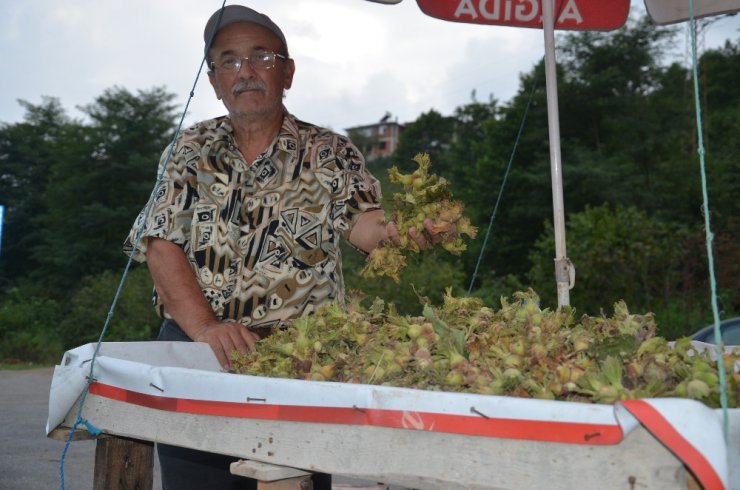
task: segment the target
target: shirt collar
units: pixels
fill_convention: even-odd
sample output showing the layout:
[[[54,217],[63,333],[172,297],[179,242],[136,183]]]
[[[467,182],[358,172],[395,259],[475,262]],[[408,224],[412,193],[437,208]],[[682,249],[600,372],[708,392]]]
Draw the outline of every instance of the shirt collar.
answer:
[[[274,154],[276,150],[280,150],[291,153],[297,159],[300,137],[300,132],[298,120],[284,108],[284,114],[281,126],[277,136],[262,155],[268,157]],[[225,115],[216,119],[217,139],[227,140],[230,145],[236,146],[233,134],[233,127],[229,116]],[[253,162],[247,162],[249,165]]]

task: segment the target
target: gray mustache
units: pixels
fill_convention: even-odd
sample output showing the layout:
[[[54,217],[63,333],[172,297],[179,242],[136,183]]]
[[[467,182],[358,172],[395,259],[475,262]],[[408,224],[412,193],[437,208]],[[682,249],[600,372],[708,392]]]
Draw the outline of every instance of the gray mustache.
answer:
[[[256,90],[263,91],[267,88],[264,83],[258,80],[248,80],[239,82],[234,85],[231,90],[233,95],[236,95],[242,92],[250,90]]]

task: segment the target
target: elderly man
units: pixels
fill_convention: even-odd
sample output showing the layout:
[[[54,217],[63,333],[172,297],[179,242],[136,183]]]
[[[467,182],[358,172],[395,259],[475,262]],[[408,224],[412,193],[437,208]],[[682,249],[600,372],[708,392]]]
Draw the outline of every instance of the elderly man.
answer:
[[[340,236],[367,253],[385,239],[399,240],[394,225],[383,223],[378,182],[366,169],[363,157],[346,137],[296,119],[283,106],[284,91],[292,86],[295,69],[284,34],[267,16],[237,4],[215,12],[208,21],[204,33],[209,79],[217,98],[223,101],[229,115],[201,122],[183,132],[176,142],[150,207],[140,214],[123,248],[137,260],[147,262],[155,287],[155,304],[163,322],[158,339],[208,342],[224,369],[228,369],[230,352],[245,352],[272,331],[330,301],[341,300],[344,293],[339,244]],[[181,448],[158,445],[164,488],[232,488],[241,483],[228,473],[230,459]],[[423,235],[415,233],[411,236],[424,248]],[[169,149],[164,152],[160,165],[165,165]]]

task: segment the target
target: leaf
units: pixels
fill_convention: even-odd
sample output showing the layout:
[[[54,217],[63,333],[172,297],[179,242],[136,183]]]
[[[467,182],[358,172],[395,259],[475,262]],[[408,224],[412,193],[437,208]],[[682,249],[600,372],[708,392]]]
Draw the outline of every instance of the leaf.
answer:
[[[423,315],[432,325],[436,333],[441,337],[442,341],[446,341],[452,343],[456,350],[467,358],[468,356],[465,346],[465,332],[461,330],[451,328],[442,320],[437,316],[433,309],[429,304],[425,304],[423,311]]]

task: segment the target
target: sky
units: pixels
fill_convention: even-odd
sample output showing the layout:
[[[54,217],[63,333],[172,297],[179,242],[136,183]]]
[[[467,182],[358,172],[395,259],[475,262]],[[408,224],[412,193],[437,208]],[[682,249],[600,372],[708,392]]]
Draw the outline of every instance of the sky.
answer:
[[[349,127],[378,122],[388,111],[400,123],[410,122],[431,108],[448,116],[458,107],[470,102],[473,90],[480,101],[492,97],[505,104],[517,93],[521,74],[528,73],[544,54],[543,30],[446,22],[423,15],[414,0],[405,0],[397,5],[384,5],[363,0],[243,0],[245,4],[270,16],[284,30],[292,57],[296,60],[296,76],[284,104],[298,118],[342,132]],[[181,113],[196,79],[203,52],[203,28],[208,17],[221,6],[223,0],[0,0],[0,58],[5,66],[0,81],[0,123],[14,123],[23,120],[24,110],[17,99],[39,104],[44,96],[58,97],[70,117],[84,118],[78,107],[89,104],[106,89],[117,85],[133,92],[162,86],[175,95]],[[200,75],[185,118],[185,125],[226,113],[213,93],[204,71]],[[708,28],[700,49],[714,47],[740,38],[740,15],[721,18]],[[681,35],[674,54],[681,61],[687,62],[688,35]],[[634,1],[633,14],[638,14],[643,7]]]

